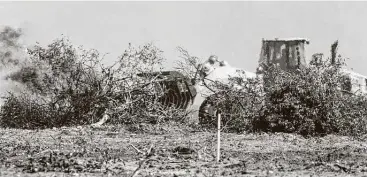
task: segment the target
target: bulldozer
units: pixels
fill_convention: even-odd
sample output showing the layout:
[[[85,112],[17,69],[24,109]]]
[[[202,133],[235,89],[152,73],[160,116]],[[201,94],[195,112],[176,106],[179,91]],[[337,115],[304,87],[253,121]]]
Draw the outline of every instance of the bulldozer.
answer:
[[[283,70],[290,71],[294,71],[300,68],[309,67],[312,65],[318,65],[323,63],[323,53],[316,53],[309,59],[306,58],[306,46],[311,42],[305,38],[294,38],[282,39],[276,38],[268,40],[263,39],[261,49],[260,56],[258,62],[258,67],[255,72],[246,72],[246,79],[252,79],[257,77],[261,78],[263,73],[270,65],[274,65]],[[340,70],[343,77],[341,81],[339,89],[344,93],[358,95],[367,95],[367,77],[344,67]],[[206,120],[215,120],[217,109],[214,104],[209,101],[210,97],[211,96],[204,98],[204,101],[197,99],[195,103],[199,105],[200,103],[199,116],[199,120],[204,120],[200,122],[208,123]],[[204,74],[212,80],[228,80],[229,77],[235,76],[235,71],[241,70],[228,65],[224,67],[216,68],[210,73]],[[338,64],[338,58],[336,57],[338,41],[336,41],[331,48],[331,57],[330,61],[332,65]],[[262,79],[262,91],[266,90],[266,84],[270,84],[273,81]],[[208,92],[208,89],[201,87],[198,92],[199,95],[204,92]],[[196,87],[200,88],[200,84]]]
[[[211,100],[216,93],[208,87],[206,81],[210,80],[212,82],[218,81],[225,84],[230,82],[230,78],[238,76],[238,73],[242,73],[242,77],[246,79],[251,79],[260,78],[269,65],[275,65],[286,71],[292,71],[302,67],[308,67],[309,65],[321,63],[323,59],[323,54],[319,53],[314,54],[311,59],[307,59],[305,55],[306,47],[311,42],[305,38],[294,38],[282,39],[276,38],[274,39],[262,39],[262,44],[257,68],[255,72],[250,72],[243,69],[234,67],[224,60],[219,60],[217,56],[213,55],[208,58],[205,62],[196,66],[197,70],[194,78],[189,78],[177,71],[168,71],[153,73],[142,73],[138,76],[143,77],[147,74],[158,76],[159,80],[155,84],[164,94],[159,99],[162,104],[169,106],[173,106],[179,109],[192,110],[193,116],[197,118],[199,124],[206,123],[214,118],[218,112],[218,109]],[[367,77],[347,69],[342,70],[345,74],[345,78],[342,90],[352,93],[367,93]],[[94,125],[101,125],[108,120],[104,118]],[[332,54],[332,62],[335,62],[335,55]],[[263,86],[272,81],[264,81]],[[337,44],[332,47],[335,52]],[[238,85],[239,88],[243,86]]]
[[[309,40],[304,38],[298,38],[282,39],[274,38],[276,39],[267,40],[263,39],[258,63],[258,67],[255,72],[251,72],[238,68],[233,67],[229,65],[215,67],[208,73],[202,75],[206,76],[202,82],[208,79],[212,81],[219,81],[222,83],[229,83],[229,79],[238,76],[238,73],[245,73],[240,76],[246,79],[254,79],[259,78],[262,82],[262,88],[257,91],[264,92],[264,86],[267,84],[271,84],[270,82],[262,79],[263,74],[269,65],[276,65],[283,70],[291,71],[301,67],[307,67],[307,61],[305,55],[305,46],[309,44]],[[193,105],[199,106],[198,113],[199,123],[208,125],[209,124],[215,125],[215,120],[218,112],[220,111],[225,116],[223,120],[226,121],[230,120],[232,116],[237,116],[236,110],[239,105],[233,102],[223,103],[224,107],[218,108],[216,101],[212,99],[222,93],[215,93],[205,86],[205,84],[198,84],[196,87],[198,91],[198,95]],[[238,85],[234,88],[241,88],[241,85]],[[211,91],[213,95],[209,95]],[[226,104],[231,104],[227,106]]]

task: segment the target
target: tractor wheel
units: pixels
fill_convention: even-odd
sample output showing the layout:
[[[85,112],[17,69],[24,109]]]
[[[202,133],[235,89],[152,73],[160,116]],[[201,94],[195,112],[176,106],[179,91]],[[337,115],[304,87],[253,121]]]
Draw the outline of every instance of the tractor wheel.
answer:
[[[201,105],[199,109],[199,123],[204,126],[207,127],[214,127],[216,126],[217,110],[214,104],[207,98]]]
[[[217,103],[216,104],[214,100],[217,98],[217,95],[211,95],[210,97],[206,98],[204,102],[202,104],[199,109],[199,122],[203,127],[210,128],[216,128],[217,126],[217,114],[219,113],[218,108],[219,107],[220,107],[221,119],[221,126],[229,125],[234,123],[233,122],[237,117],[241,116],[242,110],[239,104],[237,103],[232,102],[228,100],[220,101],[222,102]]]

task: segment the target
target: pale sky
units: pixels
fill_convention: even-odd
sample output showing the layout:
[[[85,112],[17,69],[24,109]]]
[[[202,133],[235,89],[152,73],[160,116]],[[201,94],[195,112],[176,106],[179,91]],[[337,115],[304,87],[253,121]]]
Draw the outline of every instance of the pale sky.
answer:
[[[367,2],[229,2],[116,2],[64,2],[0,2],[0,25],[6,25],[23,28],[25,35],[23,39],[26,45],[32,45],[37,41],[44,45],[50,43],[63,34],[69,37],[74,44],[96,49],[103,53],[110,53],[108,60],[115,60],[127,47],[129,42],[136,46],[149,42],[153,42],[162,50],[167,61],[166,67],[171,67],[174,61],[179,59],[179,54],[176,47],[180,46],[188,50],[191,54],[205,59],[212,54],[216,55],[222,60],[226,60],[232,65],[250,71],[255,71],[260,53],[262,38],[273,38],[304,37],[310,39],[310,45],[305,49],[309,58],[313,53],[322,52],[329,57],[330,46],[335,40],[339,39],[339,50],[342,55],[349,58],[348,65],[357,72],[367,76],[367,57],[364,51],[367,47]]]

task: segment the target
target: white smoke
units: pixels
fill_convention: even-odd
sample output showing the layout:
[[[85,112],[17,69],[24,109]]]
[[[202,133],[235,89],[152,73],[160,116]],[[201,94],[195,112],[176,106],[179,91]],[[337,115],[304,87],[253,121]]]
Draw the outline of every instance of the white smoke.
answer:
[[[4,26],[6,27],[0,28],[0,107],[4,101],[3,97],[7,95],[8,92],[18,93],[25,88],[21,83],[13,81],[6,77],[15,72],[16,72],[20,69],[21,65],[25,60],[27,56],[27,53],[25,49],[24,45],[21,44],[21,38],[23,34],[21,29],[16,29],[8,26]]]

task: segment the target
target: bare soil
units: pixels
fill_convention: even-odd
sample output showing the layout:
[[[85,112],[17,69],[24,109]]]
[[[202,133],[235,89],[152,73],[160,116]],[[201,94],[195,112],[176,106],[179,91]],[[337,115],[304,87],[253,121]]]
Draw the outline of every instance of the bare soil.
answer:
[[[144,125],[134,126],[105,126],[98,129],[84,126],[41,130],[30,130],[0,129],[0,176],[132,176],[137,169],[136,176],[159,176],[164,177],[187,176],[367,176],[367,147],[366,138],[354,138],[330,135],[325,137],[305,138],[298,135],[281,133],[275,134],[238,134],[222,133],[221,162],[215,163],[216,145],[216,132],[195,131],[191,128],[185,128],[169,125],[160,126]]]

